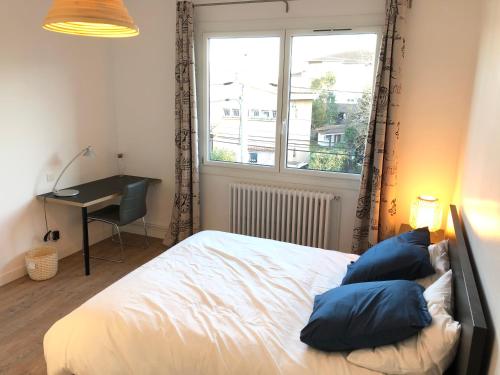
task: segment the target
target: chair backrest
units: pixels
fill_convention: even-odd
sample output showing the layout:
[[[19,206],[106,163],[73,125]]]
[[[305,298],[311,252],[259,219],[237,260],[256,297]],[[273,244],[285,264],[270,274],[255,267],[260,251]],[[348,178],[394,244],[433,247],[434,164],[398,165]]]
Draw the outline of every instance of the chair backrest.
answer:
[[[148,180],[142,180],[125,186],[120,203],[120,221],[122,226],[130,223],[145,216],[147,212],[146,202],[146,198],[148,186]]]

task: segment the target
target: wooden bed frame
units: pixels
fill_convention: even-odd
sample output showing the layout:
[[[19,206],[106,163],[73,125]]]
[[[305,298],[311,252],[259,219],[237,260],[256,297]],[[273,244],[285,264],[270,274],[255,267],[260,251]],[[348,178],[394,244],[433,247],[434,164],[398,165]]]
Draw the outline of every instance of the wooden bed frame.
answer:
[[[463,225],[456,206],[451,205],[450,208],[454,232],[449,234],[449,252],[451,267],[453,271],[454,291],[454,311],[455,319],[460,322],[462,328],[460,341],[456,357],[447,374],[468,375],[482,374],[482,368],[485,357],[488,328],[486,324],[485,318],[472,266],[472,255],[465,240]]]

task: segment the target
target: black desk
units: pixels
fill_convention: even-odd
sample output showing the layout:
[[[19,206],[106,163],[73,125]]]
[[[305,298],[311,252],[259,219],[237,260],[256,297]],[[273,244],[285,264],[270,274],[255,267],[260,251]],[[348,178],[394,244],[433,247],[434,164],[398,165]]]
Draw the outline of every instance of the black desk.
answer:
[[[73,206],[81,208],[82,216],[83,247],[85,270],[85,276],[90,274],[88,227],[88,213],[87,208],[93,205],[111,200],[121,195],[123,190],[126,185],[142,180],[148,180],[149,184],[160,183],[161,179],[125,175],[121,176],[118,175],[72,187],[70,189],[76,189],[80,191],[79,195],[72,197],[56,197],[52,192],[36,196],[51,203]]]

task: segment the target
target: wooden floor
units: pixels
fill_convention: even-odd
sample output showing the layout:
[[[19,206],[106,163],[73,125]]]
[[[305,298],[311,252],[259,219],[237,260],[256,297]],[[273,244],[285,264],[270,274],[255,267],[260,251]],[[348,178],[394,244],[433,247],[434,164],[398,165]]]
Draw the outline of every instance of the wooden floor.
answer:
[[[131,234],[124,233],[124,241],[128,244],[125,248],[125,255],[126,259],[124,263],[114,263],[91,259],[91,275],[86,278],[83,274],[83,259],[81,251],[60,261],[58,274],[50,280],[39,282],[32,281],[27,276],[4,286],[0,287],[0,374],[46,374],[42,343],[44,335],[51,325],[103,289],[139,266],[166,250],[159,239],[150,239],[148,249],[143,249],[143,237]],[[91,254],[98,256],[119,256],[119,246],[108,239],[91,247]]]

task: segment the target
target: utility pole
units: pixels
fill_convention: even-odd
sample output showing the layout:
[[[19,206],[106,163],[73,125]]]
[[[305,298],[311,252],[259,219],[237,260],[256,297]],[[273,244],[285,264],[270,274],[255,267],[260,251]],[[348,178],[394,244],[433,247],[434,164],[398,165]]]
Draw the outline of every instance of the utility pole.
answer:
[[[248,163],[248,137],[246,124],[247,122],[248,110],[245,104],[245,85],[237,80],[233,82],[227,82],[223,85],[227,86],[235,84],[239,84],[241,88],[241,92],[239,97],[237,100],[239,104],[239,133],[240,155],[240,163]],[[226,99],[227,101],[231,99]]]
[[[245,85],[242,83],[240,83],[241,87],[241,94],[239,102],[240,104],[240,126],[239,130],[240,142],[240,158],[242,163],[248,163],[248,137],[246,123],[247,122],[248,110],[245,105],[245,95],[244,97],[245,91]]]

